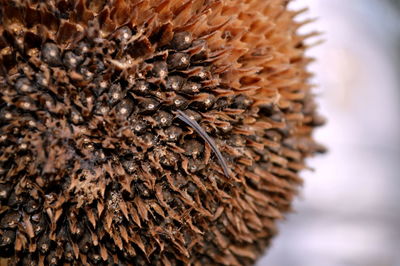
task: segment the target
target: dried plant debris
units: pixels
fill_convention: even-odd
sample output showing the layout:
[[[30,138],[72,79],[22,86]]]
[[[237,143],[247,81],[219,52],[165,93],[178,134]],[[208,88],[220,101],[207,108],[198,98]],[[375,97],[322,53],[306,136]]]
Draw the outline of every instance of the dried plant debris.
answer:
[[[298,172],[304,168],[304,158],[324,149],[312,139],[312,130],[324,121],[317,115],[306,66],[312,60],[304,55],[304,40],[314,34],[298,35],[297,30],[303,23],[293,20],[299,12],[288,11],[286,0],[219,1],[215,0],[145,0],[141,1],[69,0],[40,1],[32,0],[0,1],[0,256],[11,265],[251,265],[261,255],[276,232],[275,222],[287,212],[301,182]]]

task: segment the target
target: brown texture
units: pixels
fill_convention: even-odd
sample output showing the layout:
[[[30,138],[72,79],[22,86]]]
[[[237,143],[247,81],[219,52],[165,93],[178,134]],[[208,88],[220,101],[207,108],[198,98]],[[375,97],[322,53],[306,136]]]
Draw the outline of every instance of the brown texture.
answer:
[[[304,158],[323,150],[311,137],[312,129],[323,122],[316,113],[306,68],[311,59],[304,55],[304,40],[315,33],[303,36],[295,33],[303,23],[293,22],[297,12],[288,11],[285,0],[215,0],[71,1],[1,1],[0,15],[0,256],[7,257],[10,264],[37,265],[80,264],[157,265],[250,265],[262,254],[276,232],[276,222],[287,212],[301,182],[298,172],[304,168]],[[191,126],[182,117],[194,119],[202,129]],[[185,113],[178,120],[177,109]],[[216,157],[219,151],[224,159]]]

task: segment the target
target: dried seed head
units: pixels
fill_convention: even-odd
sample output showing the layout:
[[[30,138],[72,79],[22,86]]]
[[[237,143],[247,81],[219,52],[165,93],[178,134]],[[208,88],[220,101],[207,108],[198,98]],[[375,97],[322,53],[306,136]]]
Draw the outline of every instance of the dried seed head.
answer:
[[[203,1],[140,1],[51,1],[11,0],[0,3],[0,169],[0,256],[8,256],[14,265],[102,264],[131,265],[198,265],[252,265],[276,232],[274,223],[287,211],[301,181],[299,174],[306,157],[323,150],[312,138],[313,128],[323,123],[316,110],[306,68],[308,59],[304,54],[303,38],[296,33],[299,23],[294,21],[295,12],[287,10],[287,0],[265,1],[261,0]]]

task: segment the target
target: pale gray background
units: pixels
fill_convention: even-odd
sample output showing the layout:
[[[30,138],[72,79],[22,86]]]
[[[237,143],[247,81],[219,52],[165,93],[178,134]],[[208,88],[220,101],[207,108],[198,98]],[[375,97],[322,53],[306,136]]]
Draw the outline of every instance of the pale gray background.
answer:
[[[292,3],[292,8],[310,6],[310,11],[301,17],[319,17],[318,21],[302,30],[316,29],[324,32],[325,43],[309,51],[309,55],[316,57],[319,60],[310,67],[316,74],[313,82],[319,86],[316,90],[321,112],[329,119],[329,123],[315,134],[316,138],[330,149],[329,154],[308,160],[310,165],[315,168],[316,172],[304,172],[305,184],[300,197],[293,205],[298,212],[288,216],[286,221],[280,223],[280,233],[267,253],[259,262],[259,266],[400,266],[400,92],[399,78],[400,74],[400,3],[396,0],[298,0]]]

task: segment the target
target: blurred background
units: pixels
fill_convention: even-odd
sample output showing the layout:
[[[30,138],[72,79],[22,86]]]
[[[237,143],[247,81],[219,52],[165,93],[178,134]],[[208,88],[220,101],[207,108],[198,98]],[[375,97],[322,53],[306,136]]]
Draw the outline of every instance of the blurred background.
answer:
[[[303,172],[305,183],[300,196],[294,204],[295,213],[288,216],[286,220],[280,223],[280,233],[265,256],[258,262],[258,266],[400,266],[400,0],[297,0],[292,3],[292,8],[296,9],[308,6],[310,11],[298,18],[318,17],[318,21],[302,29],[303,33],[316,29],[325,33],[321,36],[326,42],[310,50],[308,54],[318,60],[309,67],[316,74],[312,82],[318,85],[316,92],[320,106],[320,112],[328,118],[328,124],[316,132],[315,137],[329,148],[329,153],[309,160],[309,165],[315,168],[315,172]]]

